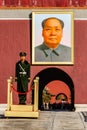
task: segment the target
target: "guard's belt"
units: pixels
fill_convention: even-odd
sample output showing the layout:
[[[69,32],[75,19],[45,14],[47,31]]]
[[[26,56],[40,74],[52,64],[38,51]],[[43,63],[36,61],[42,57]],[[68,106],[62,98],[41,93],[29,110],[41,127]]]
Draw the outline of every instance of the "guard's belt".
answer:
[[[26,74],[26,72],[19,72],[19,74],[27,75]]]

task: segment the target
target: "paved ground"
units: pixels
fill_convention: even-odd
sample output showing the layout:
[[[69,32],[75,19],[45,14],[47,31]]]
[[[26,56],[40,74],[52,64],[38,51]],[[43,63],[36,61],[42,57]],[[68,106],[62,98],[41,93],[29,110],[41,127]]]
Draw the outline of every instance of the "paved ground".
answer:
[[[37,119],[21,118],[6,118],[8,119],[1,118],[0,121],[0,130],[87,130],[87,123],[84,122],[84,119],[81,113],[73,112],[58,112],[46,111],[44,112],[40,112],[40,117]],[[4,111],[1,108],[0,113],[1,114],[3,114]]]

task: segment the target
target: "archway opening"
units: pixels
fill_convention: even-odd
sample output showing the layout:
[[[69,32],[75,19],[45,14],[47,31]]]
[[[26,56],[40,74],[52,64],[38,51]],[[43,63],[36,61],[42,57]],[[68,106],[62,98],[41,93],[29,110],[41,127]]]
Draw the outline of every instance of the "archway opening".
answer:
[[[74,103],[74,86],[73,82],[71,78],[67,73],[62,70],[61,69],[52,67],[53,68],[48,68],[41,71],[33,78],[38,77],[40,78],[39,85],[39,99],[38,97],[39,101],[39,108],[41,111],[43,104],[43,98],[42,94],[43,96],[43,91],[47,84],[51,83],[53,81],[60,81],[65,84],[66,84],[66,85],[68,88],[70,92],[70,107],[71,105],[70,109],[71,111],[75,110]]]
[[[68,86],[63,82],[59,80],[53,80],[55,81],[51,81],[51,82],[47,84],[43,90],[42,98],[43,100],[43,104],[42,109],[45,110],[61,110],[65,111],[66,110],[70,110],[71,104],[71,92]]]

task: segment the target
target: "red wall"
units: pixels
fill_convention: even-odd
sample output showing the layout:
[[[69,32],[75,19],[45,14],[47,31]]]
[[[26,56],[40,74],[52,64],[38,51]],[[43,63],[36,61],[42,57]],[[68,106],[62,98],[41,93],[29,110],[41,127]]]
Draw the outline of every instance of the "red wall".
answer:
[[[0,20],[0,59],[1,63],[0,61],[0,103],[6,103],[7,95],[7,84],[6,80],[8,79],[10,75],[13,75],[14,77],[15,71],[15,63],[19,60],[19,56],[18,55],[20,51],[26,51],[28,54],[27,58],[29,62],[30,60],[30,54],[31,56],[30,49],[30,22],[27,20]],[[86,90],[87,84],[87,71],[86,62],[87,56],[86,58],[87,48],[87,21],[77,20],[79,21],[75,21],[75,60],[75,64],[72,66],[54,66],[63,70],[70,75],[74,83],[75,89],[75,103],[84,104],[86,104],[87,102],[87,94]],[[32,78],[41,70],[48,67],[52,67],[50,66],[31,66],[31,78]]]

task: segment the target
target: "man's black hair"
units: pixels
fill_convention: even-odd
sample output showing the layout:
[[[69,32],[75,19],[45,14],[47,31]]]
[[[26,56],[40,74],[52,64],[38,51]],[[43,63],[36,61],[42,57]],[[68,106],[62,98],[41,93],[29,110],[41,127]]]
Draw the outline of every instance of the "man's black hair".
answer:
[[[63,30],[64,26],[64,23],[61,19],[54,17],[50,17],[45,19],[42,21],[42,28],[44,29],[45,24],[47,20],[54,19],[58,20],[60,23],[62,27]]]

